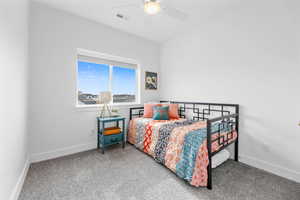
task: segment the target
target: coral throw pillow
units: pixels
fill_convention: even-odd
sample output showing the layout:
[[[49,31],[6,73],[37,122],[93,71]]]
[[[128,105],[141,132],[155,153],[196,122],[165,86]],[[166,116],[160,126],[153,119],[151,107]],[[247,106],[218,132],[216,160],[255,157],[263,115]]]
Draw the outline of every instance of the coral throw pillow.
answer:
[[[168,104],[169,108],[169,118],[174,119],[179,119],[180,117],[178,112],[179,108],[178,104]]]
[[[152,118],[153,116],[153,107],[156,106],[160,106],[163,104],[157,104],[145,103],[144,106],[144,113],[143,117],[146,118]]]
[[[154,106],[153,109],[153,119],[156,120],[169,120],[169,106]]]

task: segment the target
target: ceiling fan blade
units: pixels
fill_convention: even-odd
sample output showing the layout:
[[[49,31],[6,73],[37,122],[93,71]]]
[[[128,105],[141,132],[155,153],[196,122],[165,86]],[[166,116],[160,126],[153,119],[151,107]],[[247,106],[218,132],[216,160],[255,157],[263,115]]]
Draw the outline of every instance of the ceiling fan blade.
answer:
[[[137,3],[133,4],[128,4],[116,6],[113,6],[112,9],[117,9],[128,8],[132,8],[133,7],[138,8],[142,7],[142,5]]]
[[[169,16],[178,20],[184,21],[187,20],[188,16],[187,14],[171,6],[167,5],[163,5],[162,8],[164,13]]]

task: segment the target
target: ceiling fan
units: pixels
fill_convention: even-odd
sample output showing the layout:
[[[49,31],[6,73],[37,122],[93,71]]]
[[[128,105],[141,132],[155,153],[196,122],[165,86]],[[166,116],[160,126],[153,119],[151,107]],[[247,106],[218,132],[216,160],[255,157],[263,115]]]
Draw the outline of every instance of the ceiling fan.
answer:
[[[139,7],[144,10],[145,13],[149,15],[155,15],[161,12],[162,13],[167,15],[178,20],[182,20],[183,21],[187,19],[188,15],[185,13],[173,7],[165,2],[165,0],[141,0],[141,4],[131,4],[113,7],[116,8],[135,7]]]

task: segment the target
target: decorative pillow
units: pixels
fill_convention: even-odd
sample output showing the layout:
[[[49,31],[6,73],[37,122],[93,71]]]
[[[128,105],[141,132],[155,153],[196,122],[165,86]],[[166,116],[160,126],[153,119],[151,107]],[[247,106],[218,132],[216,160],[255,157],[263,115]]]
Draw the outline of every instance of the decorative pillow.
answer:
[[[169,118],[174,119],[179,119],[180,117],[178,111],[179,107],[178,104],[168,104],[169,108]]]
[[[153,119],[156,120],[169,120],[169,106],[154,106],[153,109]]]
[[[161,106],[162,104],[146,103],[144,105],[144,113],[143,117],[146,118],[152,118],[153,116],[153,107],[156,106]]]

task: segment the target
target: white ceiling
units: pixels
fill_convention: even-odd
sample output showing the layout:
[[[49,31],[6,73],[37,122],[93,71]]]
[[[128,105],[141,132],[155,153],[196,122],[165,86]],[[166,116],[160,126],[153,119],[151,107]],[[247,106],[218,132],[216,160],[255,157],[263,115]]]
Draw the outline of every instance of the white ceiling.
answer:
[[[111,26],[112,27],[140,36],[144,38],[159,42],[163,42],[185,30],[187,26],[200,24],[202,19],[209,17],[216,11],[238,2],[240,0],[161,0],[162,3],[173,7],[187,14],[188,18],[183,21],[170,17],[163,12],[159,13],[158,15],[152,16],[146,15],[143,11],[142,4],[143,0],[33,0],[76,15]],[[117,12],[127,17],[127,20],[120,19],[116,17]],[[121,7],[128,4],[132,5],[134,6]]]

